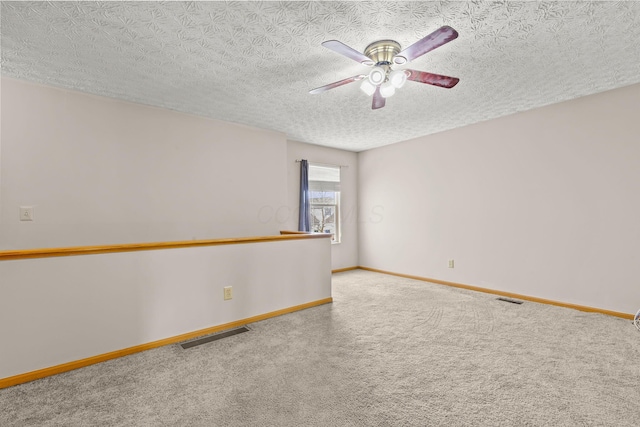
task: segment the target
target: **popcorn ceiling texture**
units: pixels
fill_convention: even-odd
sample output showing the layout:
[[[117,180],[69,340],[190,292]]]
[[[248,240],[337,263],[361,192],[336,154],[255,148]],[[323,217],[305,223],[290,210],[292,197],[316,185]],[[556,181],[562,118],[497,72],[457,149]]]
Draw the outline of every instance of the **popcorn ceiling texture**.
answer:
[[[1,2],[2,72],[5,76],[282,132],[290,139],[356,151],[360,151],[640,82],[640,2],[248,2]],[[360,51],[377,39],[395,39],[404,48],[445,24],[459,31],[459,38],[399,68],[410,68],[461,78],[459,85],[449,90],[409,81],[381,110],[371,111],[371,101],[355,83],[313,96],[308,90],[368,71],[367,67],[320,46],[324,40],[336,39]]]

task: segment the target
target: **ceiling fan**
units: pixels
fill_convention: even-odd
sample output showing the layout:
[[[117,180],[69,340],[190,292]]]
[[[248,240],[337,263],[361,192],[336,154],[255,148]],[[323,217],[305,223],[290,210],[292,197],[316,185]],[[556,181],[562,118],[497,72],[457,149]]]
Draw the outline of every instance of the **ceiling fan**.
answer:
[[[394,94],[396,89],[401,88],[407,80],[428,84],[445,88],[452,88],[459,82],[458,78],[409,69],[393,69],[392,65],[403,65],[457,38],[458,34],[456,30],[448,26],[444,26],[402,50],[400,44],[393,40],[379,40],[368,45],[363,53],[359,52],[337,40],[329,40],[322,43],[323,46],[367,66],[373,67],[368,74],[361,74],[328,84],[311,90],[309,94],[316,94],[357,81],[362,81],[360,88],[369,96],[373,95],[372,109],[378,109],[385,106],[386,99]]]

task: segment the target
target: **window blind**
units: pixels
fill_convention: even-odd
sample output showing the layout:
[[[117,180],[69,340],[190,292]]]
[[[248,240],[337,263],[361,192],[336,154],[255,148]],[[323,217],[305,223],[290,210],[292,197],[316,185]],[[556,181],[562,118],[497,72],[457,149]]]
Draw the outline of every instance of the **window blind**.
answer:
[[[309,164],[309,190],[313,191],[334,192],[340,192],[340,166],[335,166],[319,165]]]

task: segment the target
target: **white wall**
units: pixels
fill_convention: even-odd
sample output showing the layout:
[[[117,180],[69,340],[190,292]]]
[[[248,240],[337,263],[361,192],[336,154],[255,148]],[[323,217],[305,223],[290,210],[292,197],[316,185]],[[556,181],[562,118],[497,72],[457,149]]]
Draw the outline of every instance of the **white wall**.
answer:
[[[623,88],[365,152],[359,154],[359,188],[360,210],[377,214],[365,216],[360,226],[359,256],[361,266],[449,281],[633,314],[640,306],[640,138],[640,84]],[[447,259],[455,259],[455,269],[447,268]]]
[[[264,216],[267,207],[289,207],[289,145],[282,134],[10,79],[1,78],[0,250],[252,236],[276,235],[286,225],[275,217]],[[12,344],[0,346],[0,378],[7,377],[330,297],[331,243],[326,239],[317,239],[0,262],[0,342]],[[18,206],[35,206],[35,222],[19,222]],[[222,287],[234,286],[234,300],[222,301]],[[357,237],[350,237],[355,254]],[[356,200],[354,179],[352,200]]]
[[[163,339],[331,297],[330,238],[309,239],[230,245],[9,261],[0,261],[0,379]],[[233,300],[223,301],[223,286],[233,286]]]
[[[0,249],[13,249],[137,242],[201,239],[279,234],[280,226],[275,220],[265,220],[259,216],[262,207],[287,205],[287,138],[281,134],[90,95],[25,82],[2,77],[1,108],[0,207]],[[18,222],[18,206],[35,206],[35,222]]]
[[[341,243],[332,245],[332,270],[358,266],[358,219],[357,198],[358,160],[357,153],[293,141],[287,141],[288,206],[272,212],[277,217],[277,221],[282,223],[284,229],[297,230],[298,224],[298,217],[300,164],[296,160],[305,159],[312,163],[320,163],[341,166],[341,184],[340,217],[342,226]]]
[[[0,222],[1,224],[2,216],[2,174],[2,131],[2,101],[1,103],[2,95],[2,81],[0,77]],[[2,235],[0,230],[0,242],[2,239],[1,237]],[[0,248],[2,248],[2,244],[0,243]]]

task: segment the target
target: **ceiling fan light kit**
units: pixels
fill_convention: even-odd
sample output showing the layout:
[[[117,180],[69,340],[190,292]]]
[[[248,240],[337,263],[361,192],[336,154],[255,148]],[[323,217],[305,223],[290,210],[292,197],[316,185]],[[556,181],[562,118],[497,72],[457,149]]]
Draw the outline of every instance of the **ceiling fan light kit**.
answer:
[[[457,31],[448,26],[444,26],[402,50],[400,44],[393,40],[379,40],[368,45],[363,53],[359,52],[343,43],[336,40],[323,41],[323,46],[367,66],[374,66],[367,75],[359,75],[345,79],[311,90],[311,94],[321,93],[339,86],[356,81],[362,80],[360,87],[363,92],[369,96],[373,96],[372,109],[378,109],[384,107],[386,98],[394,95],[396,90],[402,88],[406,80],[410,80],[445,88],[452,88],[459,82],[458,78],[451,77],[414,70],[392,70],[392,65],[402,65],[415,59],[424,54],[453,40],[458,37]]]
[[[390,72],[389,76],[389,80],[394,87],[398,89],[402,88],[406,82],[408,76],[406,71],[404,70],[394,70]]]
[[[369,96],[373,95],[376,89],[376,86],[372,84],[368,78],[363,80],[360,87],[363,92],[368,96]]]
[[[396,87],[389,81],[384,82],[380,87],[380,93],[382,97],[387,98],[388,98],[394,95],[395,93]]]

